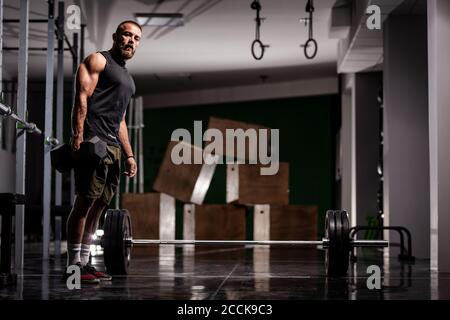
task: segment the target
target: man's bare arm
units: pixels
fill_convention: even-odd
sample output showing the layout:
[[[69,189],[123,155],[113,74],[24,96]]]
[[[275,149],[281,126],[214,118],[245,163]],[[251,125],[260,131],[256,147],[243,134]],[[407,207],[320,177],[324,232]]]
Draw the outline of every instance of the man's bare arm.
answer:
[[[125,158],[127,158],[134,155],[133,154],[132,148],[129,141],[128,131],[125,119],[123,119],[120,124],[119,131],[119,139],[123,149]]]
[[[91,97],[97,85],[100,72],[104,70],[106,63],[106,59],[99,53],[95,53],[88,56],[79,66],[76,77],[76,84],[75,103],[72,110],[72,133],[73,137],[72,146],[75,150],[79,149],[79,146],[83,139],[84,122],[87,114],[87,102],[89,97]]]
[[[132,149],[131,145],[130,145],[127,126],[126,124],[125,117],[121,121],[119,129],[119,138],[124,154],[126,166],[126,169],[125,174],[131,177],[135,176],[135,175],[137,171],[137,166]]]

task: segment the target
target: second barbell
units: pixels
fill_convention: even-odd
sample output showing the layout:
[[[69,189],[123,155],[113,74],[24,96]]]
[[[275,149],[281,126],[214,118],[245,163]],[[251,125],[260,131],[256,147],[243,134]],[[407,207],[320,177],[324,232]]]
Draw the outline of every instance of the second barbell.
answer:
[[[328,211],[326,215],[325,224],[325,238],[316,241],[302,240],[279,241],[273,240],[254,241],[246,240],[172,240],[150,239],[132,239],[131,219],[127,210],[108,210],[106,214],[105,221],[103,226],[104,234],[101,241],[104,251],[104,261],[108,272],[112,274],[127,274],[131,259],[131,248],[135,245],[257,245],[312,246],[320,246],[326,249],[325,260],[325,268],[327,276],[332,277],[341,277],[347,274],[350,250],[354,247],[385,247],[389,245],[388,241],[382,240],[353,240],[349,238],[349,219],[346,211]]]

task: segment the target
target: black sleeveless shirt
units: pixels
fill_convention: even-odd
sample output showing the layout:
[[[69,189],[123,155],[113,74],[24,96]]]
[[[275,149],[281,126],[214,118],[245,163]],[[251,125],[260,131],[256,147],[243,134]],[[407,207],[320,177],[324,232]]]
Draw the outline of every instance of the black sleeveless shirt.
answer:
[[[84,139],[86,140],[94,136],[97,136],[109,144],[115,146],[120,147],[120,142],[118,136],[119,127],[131,98],[135,93],[135,83],[125,67],[125,62],[113,58],[109,51],[102,51],[101,53],[106,59],[106,65],[104,70],[99,74],[98,83],[92,95],[88,100],[88,107],[86,119],[84,125]]]

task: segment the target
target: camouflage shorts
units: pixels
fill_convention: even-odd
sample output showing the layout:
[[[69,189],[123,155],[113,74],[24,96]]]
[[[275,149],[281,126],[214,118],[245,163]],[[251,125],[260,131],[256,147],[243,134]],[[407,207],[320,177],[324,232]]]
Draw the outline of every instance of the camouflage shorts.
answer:
[[[121,150],[120,148],[107,145],[107,156],[103,161],[103,162],[96,166],[88,166],[86,165],[75,167],[75,182],[76,194],[79,196],[94,199],[101,199],[105,204],[109,205],[115,194],[116,193],[120,178],[120,172]]]

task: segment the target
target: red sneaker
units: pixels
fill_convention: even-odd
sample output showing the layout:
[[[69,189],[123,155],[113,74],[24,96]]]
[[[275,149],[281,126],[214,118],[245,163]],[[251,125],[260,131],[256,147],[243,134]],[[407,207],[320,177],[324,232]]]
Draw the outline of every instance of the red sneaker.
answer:
[[[96,284],[100,283],[100,281],[96,276],[92,274],[87,272],[81,265],[80,263],[75,264],[80,268],[80,282],[86,284]],[[70,274],[67,273],[67,267],[65,273],[64,271],[63,280],[66,281],[68,281],[67,280],[70,275]]]
[[[106,273],[96,270],[97,269],[93,266],[89,264],[88,264],[83,267],[83,268],[86,272],[88,274],[93,276],[100,281],[108,281],[112,280],[112,276]]]

